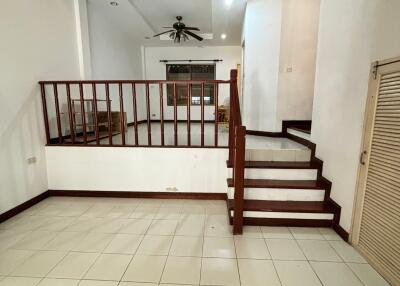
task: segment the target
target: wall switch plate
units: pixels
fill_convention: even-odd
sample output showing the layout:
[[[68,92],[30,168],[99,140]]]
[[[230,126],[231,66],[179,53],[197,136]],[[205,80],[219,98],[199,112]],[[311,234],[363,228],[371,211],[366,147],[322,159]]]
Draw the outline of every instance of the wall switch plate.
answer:
[[[31,157],[27,159],[28,164],[33,164],[37,162],[37,161],[36,157]]]

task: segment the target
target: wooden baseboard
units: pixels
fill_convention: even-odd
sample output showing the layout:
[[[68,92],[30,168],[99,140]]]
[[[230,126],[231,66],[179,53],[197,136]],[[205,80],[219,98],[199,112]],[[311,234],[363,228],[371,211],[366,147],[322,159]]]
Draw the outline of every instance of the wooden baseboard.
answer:
[[[94,191],[80,190],[76,191],[72,190],[49,190],[49,196],[58,196],[81,197],[98,197],[121,198],[134,198],[169,199],[182,199],[205,200],[227,200],[227,193],[199,193],[181,192],[177,193],[167,192],[135,192],[113,191]]]
[[[244,217],[244,225],[265,226],[273,226],[280,227],[278,226],[301,227],[332,227],[332,220],[314,219],[299,219],[277,218],[260,218]],[[232,225],[232,217],[230,217],[230,222]]]
[[[49,197],[49,191],[47,191],[43,193],[19,205],[2,214],[0,214],[0,223],[5,221],[31,207]]]

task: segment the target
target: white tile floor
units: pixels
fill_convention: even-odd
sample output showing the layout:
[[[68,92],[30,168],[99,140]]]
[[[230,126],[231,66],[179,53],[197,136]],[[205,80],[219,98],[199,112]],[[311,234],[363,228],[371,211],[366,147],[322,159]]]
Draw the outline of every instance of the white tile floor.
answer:
[[[388,285],[357,252],[330,229],[271,227],[245,227],[244,235],[233,237],[227,218],[225,201],[118,199],[86,198],[50,198],[0,225],[0,286],[113,286],[192,285],[303,286],[357,286],[379,286]]]

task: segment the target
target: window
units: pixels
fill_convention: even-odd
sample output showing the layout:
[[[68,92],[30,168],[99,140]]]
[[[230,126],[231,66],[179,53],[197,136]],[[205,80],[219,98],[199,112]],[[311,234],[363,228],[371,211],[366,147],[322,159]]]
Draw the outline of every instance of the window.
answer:
[[[167,80],[215,80],[215,64],[200,65],[180,64],[172,64],[166,66],[167,76]],[[186,84],[177,84],[176,87],[177,105],[187,105],[188,91]],[[204,105],[214,105],[214,84],[205,84],[204,91]],[[192,99],[191,100],[191,105],[201,105],[201,85],[197,84],[193,84],[191,88]],[[167,103],[170,107],[174,105],[174,88],[172,84],[168,84],[167,89]]]

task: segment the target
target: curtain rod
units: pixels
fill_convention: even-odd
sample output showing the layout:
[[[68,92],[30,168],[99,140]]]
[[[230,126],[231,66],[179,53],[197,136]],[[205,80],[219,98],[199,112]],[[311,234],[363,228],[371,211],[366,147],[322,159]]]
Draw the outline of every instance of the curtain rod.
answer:
[[[221,62],[224,60],[220,59],[204,60],[195,60],[190,59],[186,60],[161,60],[159,61],[165,63],[172,62]]]

